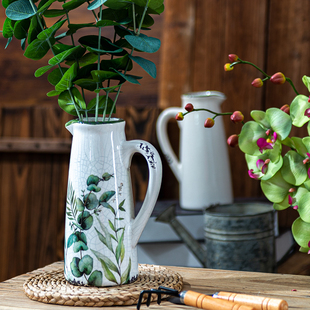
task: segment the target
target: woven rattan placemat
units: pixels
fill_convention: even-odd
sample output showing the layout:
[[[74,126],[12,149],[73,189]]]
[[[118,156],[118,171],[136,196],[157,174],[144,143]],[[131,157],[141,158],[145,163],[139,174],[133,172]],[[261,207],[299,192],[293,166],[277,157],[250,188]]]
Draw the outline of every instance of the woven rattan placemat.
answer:
[[[26,294],[30,299],[46,303],[73,306],[94,306],[98,307],[118,305],[132,305],[137,303],[141,291],[153,288],[157,289],[160,285],[172,288],[181,291],[183,284],[183,279],[179,274],[167,268],[160,266],[139,264],[139,277],[135,282],[119,286],[104,287],[100,288],[94,287],[76,286],[69,283],[65,280],[64,276],[63,267],[53,271],[45,272],[35,275],[28,279],[24,284],[24,289]],[[152,301],[158,299],[156,295],[152,293]],[[146,301],[146,296],[142,302]]]

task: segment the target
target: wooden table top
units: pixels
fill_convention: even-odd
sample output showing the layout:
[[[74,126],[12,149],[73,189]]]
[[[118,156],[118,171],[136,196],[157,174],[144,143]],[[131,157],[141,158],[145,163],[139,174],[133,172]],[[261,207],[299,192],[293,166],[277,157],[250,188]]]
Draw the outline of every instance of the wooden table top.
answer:
[[[289,309],[310,309],[310,276],[265,273],[230,271],[199,268],[173,267],[169,266],[168,268],[177,272],[183,277],[184,285],[183,290],[193,290],[198,292],[210,294],[219,291],[225,291],[263,296],[284,299],[289,303]],[[0,283],[0,310],[27,309],[42,309],[67,310],[71,308],[78,309],[80,307],[75,307],[45,304],[40,302],[30,300],[24,293],[23,284],[28,277],[44,270],[55,270],[64,264],[61,262],[57,262],[43,268],[21,275]],[[187,309],[196,309],[184,305],[174,304],[168,301],[163,301],[160,306],[153,302],[148,309],[143,303],[140,310]],[[90,309],[106,309],[115,310],[120,309],[124,310],[129,309],[136,309],[136,306],[118,306],[100,308],[98,307],[84,307]]]

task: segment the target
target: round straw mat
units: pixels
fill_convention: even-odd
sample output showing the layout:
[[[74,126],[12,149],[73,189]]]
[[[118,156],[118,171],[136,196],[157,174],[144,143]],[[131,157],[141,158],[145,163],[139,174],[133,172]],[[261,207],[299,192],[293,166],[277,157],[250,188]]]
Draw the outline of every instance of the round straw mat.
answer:
[[[45,272],[35,275],[28,279],[24,284],[24,289],[26,294],[30,299],[46,303],[73,306],[79,306],[98,307],[120,305],[130,305],[137,304],[141,290],[156,289],[161,285],[181,291],[183,284],[183,278],[177,273],[162,266],[139,264],[139,275],[137,280],[133,283],[117,286],[104,287],[98,288],[99,287],[76,286],[69,283],[64,279],[63,267],[53,271]],[[157,300],[157,295],[153,293],[151,301]],[[147,295],[146,293],[142,302],[146,302]],[[168,296],[161,296],[163,298]]]

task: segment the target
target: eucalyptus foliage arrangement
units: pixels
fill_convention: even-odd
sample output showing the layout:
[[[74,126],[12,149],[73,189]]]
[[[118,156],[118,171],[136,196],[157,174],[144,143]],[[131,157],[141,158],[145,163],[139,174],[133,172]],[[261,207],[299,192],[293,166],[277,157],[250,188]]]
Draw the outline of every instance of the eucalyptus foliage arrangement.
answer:
[[[142,67],[151,77],[156,78],[156,67],[153,62],[140,56],[141,52],[154,53],[160,48],[160,40],[141,32],[147,32],[154,23],[153,14],[161,14],[164,10],[163,0],[63,0],[2,0],[2,5],[7,11],[2,33],[7,40],[6,49],[14,37],[21,41],[21,46],[26,57],[35,60],[42,59],[45,55],[50,54],[50,58],[47,65],[36,70],[35,76],[39,77],[48,72],[48,81],[55,87],[46,95],[51,96],[58,96],[59,106],[68,113],[78,117],[78,121],[88,121],[90,115],[94,115],[95,122],[110,121],[112,115],[123,84],[127,82],[137,84],[142,77],[129,74],[135,63]],[[80,24],[71,23],[72,16],[79,9],[84,9],[85,17],[89,16],[93,22]],[[113,33],[111,38],[103,36],[104,27],[113,27]],[[88,103],[86,98],[89,92],[94,96]],[[86,29],[89,34],[80,36]],[[103,116],[101,121],[99,115]]]
[[[243,114],[239,111],[223,113],[218,113],[205,109],[215,116],[206,119],[204,127],[213,127],[215,118],[221,115],[229,115],[233,122],[243,124],[240,134],[235,134],[229,137],[227,141],[230,146],[238,146],[244,154],[248,167],[248,174],[252,178],[260,181],[262,191],[266,197],[273,205],[276,210],[283,210],[290,207],[294,208],[299,214],[292,226],[292,231],[294,238],[300,247],[300,251],[310,254],[310,99],[309,95],[299,94],[290,78],[279,72],[270,76],[254,64],[243,60],[234,54],[230,54],[229,58],[231,62],[224,65],[225,71],[230,71],[240,64],[246,64],[255,67],[263,77],[254,79],[252,85],[258,88],[263,86],[265,82],[270,81],[275,84],[283,84],[287,82],[292,86],[296,94],[290,105],[284,105],[280,108],[272,107],[265,111],[255,110],[251,111],[252,120],[245,122]],[[290,136],[293,127],[300,128],[307,125],[308,136],[302,137],[296,137]],[[176,120],[182,120],[186,114],[199,111],[189,102],[185,108],[188,112],[176,114]],[[310,93],[310,77],[303,76],[302,81]]]

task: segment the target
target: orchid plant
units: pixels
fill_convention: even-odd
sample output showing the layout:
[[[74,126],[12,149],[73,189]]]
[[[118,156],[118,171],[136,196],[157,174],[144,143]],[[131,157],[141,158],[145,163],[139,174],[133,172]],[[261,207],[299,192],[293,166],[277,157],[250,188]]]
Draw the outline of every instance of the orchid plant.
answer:
[[[89,121],[89,115],[95,115],[94,121],[99,122],[99,115],[102,115],[102,121],[110,121],[112,115],[123,84],[127,82],[137,84],[142,77],[129,74],[135,63],[142,67],[151,77],[156,78],[156,67],[153,62],[140,56],[142,52],[153,53],[160,48],[160,40],[142,33],[150,29],[154,22],[151,14],[161,14],[164,9],[163,0],[36,0],[2,0],[2,5],[7,11],[2,33],[7,40],[6,49],[14,37],[21,41],[21,46],[24,51],[24,56],[33,60],[42,59],[45,55],[51,54],[47,65],[36,70],[35,76],[39,77],[48,72],[48,81],[55,87],[46,95],[51,96],[58,96],[59,106],[68,113],[78,117],[78,121]],[[80,8],[85,8],[85,17],[92,18],[93,22],[76,24],[71,22],[73,14]],[[107,27],[113,28],[111,38],[103,36],[103,30]],[[80,35],[84,31],[89,29],[89,35]],[[88,93],[94,95],[87,103]]]
[[[271,107],[265,111],[255,110],[251,111],[252,120],[245,122],[242,114],[239,110],[232,113],[217,113],[207,110],[215,115],[205,120],[205,127],[213,127],[215,118],[221,115],[230,115],[231,121],[243,123],[241,133],[230,136],[227,141],[230,146],[238,146],[245,156],[248,167],[248,174],[252,178],[260,181],[262,191],[268,200],[272,202],[275,210],[283,210],[290,207],[294,208],[299,214],[292,226],[292,231],[294,238],[300,247],[300,251],[310,254],[310,97],[298,93],[291,79],[279,72],[271,76],[252,63],[241,59],[236,54],[229,54],[230,63],[224,65],[225,71],[230,71],[240,64],[251,65],[261,73],[263,78],[255,78],[251,84],[255,87],[262,87],[267,80],[278,85],[288,82],[292,87],[296,94],[290,105],[285,105],[280,108]],[[302,138],[290,136],[293,127],[302,127],[307,126],[308,136]],[[190,102],[185,108],[188,112],[176,114],[176,120],[182,120],[185,115],[197,111]],[[303,76],[302,80],[310,93],[310,77]]]

